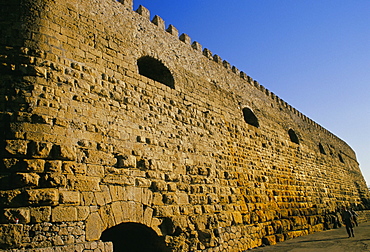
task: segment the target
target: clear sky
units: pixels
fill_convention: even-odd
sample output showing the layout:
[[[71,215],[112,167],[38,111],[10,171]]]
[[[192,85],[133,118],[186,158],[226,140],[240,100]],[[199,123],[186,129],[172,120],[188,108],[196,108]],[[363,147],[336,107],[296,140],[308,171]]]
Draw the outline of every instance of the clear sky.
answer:
[[[349,144],[355,150],[363,175],[370,186],[370,0],[364,0],[222,0],[134,0],[134,11],[140,4],[149,9],[152,17],[158,15],[164,19],[167,27],[170,23],[179,30],[179,34],[186,33],[195,41],[246,73],[301,112]]]

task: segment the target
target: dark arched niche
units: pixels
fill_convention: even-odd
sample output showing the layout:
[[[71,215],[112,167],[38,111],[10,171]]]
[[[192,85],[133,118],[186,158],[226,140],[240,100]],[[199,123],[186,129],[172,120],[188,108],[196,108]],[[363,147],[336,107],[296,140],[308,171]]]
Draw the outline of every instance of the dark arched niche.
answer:
[[[159,82],[168,86],[169,87],[174,89],[174,80],[172,75],[168,68],[161,62],[158,60],[149,56],[145,56],[138,59],[137,62],[139,73],[140,74],[155,81]]]
[[[108,229],[103,232],[100,239],[103,241],[111,241],[113,244],[113,252],[144,252],[148,251],[155,252],[168,252],[170,251],[166,246],[163,238],[159,237],[153,229],[144,225],[139,223],[127,222],[128,223],[123,223]]]
[[[288,131],[289,136],[291,141],[297,144],[299,144],[299,140],[297,135],[296,134],[294,130],[290,129]]]
[[[259,126],[259,124],[258,119],[250,108],[246,107],[242,109],[243,114],[245,122],[249,124],[258,128]]]
[[[319,147],[320,153],[326,155],[325,149],[324,148],[322,144],[320,143],[319,142]]]
[[[344,163],[344,160],[341,154],[338,154],[338,159],[339,157],[340,162]]]

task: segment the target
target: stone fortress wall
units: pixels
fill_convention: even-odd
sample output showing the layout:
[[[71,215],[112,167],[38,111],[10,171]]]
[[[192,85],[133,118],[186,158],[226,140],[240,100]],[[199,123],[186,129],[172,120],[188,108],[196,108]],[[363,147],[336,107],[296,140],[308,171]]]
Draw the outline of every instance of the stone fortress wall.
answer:
[[[1,123],[0,206],[0,249],[10,251],[111,251],[122,246],[144,246],[138,237],[144,238],[153,251],[242,251],[253,247],[277,242],[340,225],[338,209],[343,205],[352,206],[361,212],[361,218],[366,219],[370,196],[353,150],[343,141],[305,116],[247,75],[197,43],[171,25],[166,28],[163,20],[156,15],[151,21],[149,10],[142,6],[134,12],[132,0],[68,0],[0,0],[0,119]]]

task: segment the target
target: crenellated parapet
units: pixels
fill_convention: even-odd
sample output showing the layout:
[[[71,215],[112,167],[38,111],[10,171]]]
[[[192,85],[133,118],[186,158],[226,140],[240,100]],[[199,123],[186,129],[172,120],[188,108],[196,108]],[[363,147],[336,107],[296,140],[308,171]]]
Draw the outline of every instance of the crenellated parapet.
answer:
[[[301,118],[311,124],[315,127],[330,135],[331,137],[335,138],[336,136],[308,117],[297,110],[275,94],[266,88],[258,82],[244,72],[240,70],[235,66],[231,65],[228,61],[222,59],[218,54],[214,54],[207,48],[202,49],[202,45],[196,41],[192,41],[190,37],[187,34],[183,33],[179,35],[179,31],[172,24],[168,25],[167,30],[165,27],[165,22],[159,15],[155,15],[151,22],[157,26],[158,26],[158,29],[166,31],[170,34],[178,38],[178,39],[186,44],[191,46],[194,50],[198,51],[211,61],[213,61],[222,66],[227,70],[229,70],[238,76],[243,80],[239,85],[248,84],[254,87],[263,93],[268,97],[279,105],[281,105]],[[144,6],[140,5],[136,11],[135,11],[146,19],[150,21],[150,11]],[[124,3],[125,6],[131,6],[131,11],[133,6],[132,0]]]

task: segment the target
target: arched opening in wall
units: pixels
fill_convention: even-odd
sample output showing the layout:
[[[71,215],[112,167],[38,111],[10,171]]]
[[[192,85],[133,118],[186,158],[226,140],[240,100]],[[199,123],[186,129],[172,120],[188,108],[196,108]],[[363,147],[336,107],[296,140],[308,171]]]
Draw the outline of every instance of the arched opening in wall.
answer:
[[[149,56],[143,56],[137,60],[138,69],[140,74],[155,81],[159,82],[166,85],[167,86],[174,89],[175,88],[174,83],[174,79],[170,71],[169,70],[163,63],[156,59]]]
[[[297,144],[299,144],[299,140],[297,135],[296,134],[294,130],[290,129],[289,128],[288,132],[291,142],[293,142]]]
[[[326,155],[325,149],[324,148],[322,144],[320,143],[319,142],[319,147],[320,153]]]
[[[128,223],[123,223],[108,229],[103,232],[100,238],[103,241],[111,241],[113,244],[113,252],[142,252],[146,251],[157,252],[170,252],[169,248],[167,248],[163,238],[159,237],[153,229],[144,225],[139,223],[127,222]]]
[[[258,119],[250,108],[246,107],[242,109],[243,114],[245,122],[248,124],[249,124],[258,128],[259,126],[259,124]]]
[[[341,155],[342,154],[338,154],[338,159],[339,157],[340,162],[344,163],[344,161]]]

